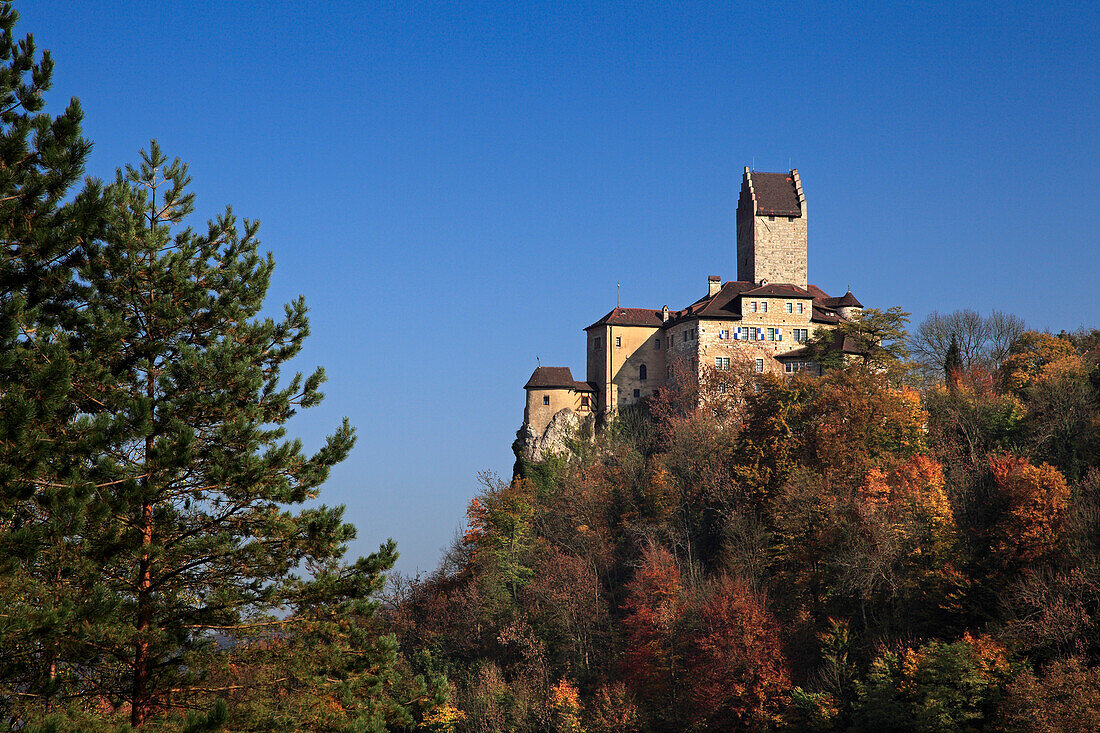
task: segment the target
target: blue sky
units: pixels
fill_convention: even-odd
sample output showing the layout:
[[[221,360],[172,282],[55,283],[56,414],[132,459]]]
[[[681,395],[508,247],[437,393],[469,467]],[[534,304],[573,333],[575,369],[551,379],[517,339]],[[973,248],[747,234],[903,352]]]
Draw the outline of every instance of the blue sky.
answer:
[[[903,306],[917,323],[931,311],[1006,309],[1038,328],[1099,327],[1100,11],[1097,4],[1036,2],[758,3],[76,2],[19,2],[20,26],[56,59],[52,109],[80,97],[94,148],[87,173],[107,179],[152,139],[190,164],[201,222],[230,203],[238,215],[262,220],[261,237],[278,264],[269,300],[272,309],[302,293],[311,307],[312,329],[300,368],[327,367],[326,403],[297,417],[290,429],[313,447],[345,414],[359,430],[359,445],[322,491],[327,503],[343,503],[361,538],[350,549],[362,555],[391,535],[399,543],[401,571],[430,570],[459,527],[481,469],[510,474],[512,440],[522,418],[524,384],[537,360],[583,373],[583,328],[613,307],[618,282],[624,306],[681,307],[702,294],[708,274],[734,279],[734,210],[742,171],[799,168],[808,200],[811,281],[835,295],[850,287],[867,306]]]

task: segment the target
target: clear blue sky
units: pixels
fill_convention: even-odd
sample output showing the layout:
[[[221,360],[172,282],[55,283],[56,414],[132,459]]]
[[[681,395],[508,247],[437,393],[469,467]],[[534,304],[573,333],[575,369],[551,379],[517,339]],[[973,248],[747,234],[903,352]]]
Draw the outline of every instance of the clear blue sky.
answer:
[[[536,362],[583,370],[583,328],[612,308],[619,282],[624,306],[681,307],[703,293],[708,274],[734,278],[734,209],[742,171],[799,168],[808,200],[811,281],[836,295],[850,287],[867,306],[901,305],[918,322],[931,311],[1007,309],[1040,328],[1099,327],[1100,11],[1094,2],[709,3],[101,2],[17,2],[21,26],[56,58],[53,110],[79,96],[95,148],[87,173],[109,178],[155,136],[167,153],[189,162],[202,220],[231,203],[238,215],[261,219],[264,244],[278,261],[269,305],[306,295],[314,329],[300,368],[327,367],[326,403],[296,418],[290,429],[313,445],[346,414],[359,429],[359,445],[322,492],[328,503],[344,503],[361,534],[352,551],[364,554],[390,535],[399,542],[401,571],[430,570],[460,525],[479,470],[511,471],[510,444],[523,415],[523,384]]]

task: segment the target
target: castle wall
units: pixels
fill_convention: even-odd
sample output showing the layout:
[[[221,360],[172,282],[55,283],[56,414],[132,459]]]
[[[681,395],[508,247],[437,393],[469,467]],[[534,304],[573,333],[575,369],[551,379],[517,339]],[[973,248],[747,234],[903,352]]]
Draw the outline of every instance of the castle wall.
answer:
[[[666,357],[666,345],[661,339],[661,329],[637,326],[611,326],[600,329],[591,329],[588,336],[590,375],[591,380],[593,366],[604,366],[595,381],[601,385],[600,408],[615,410],[637,402],[653,393],[656,388],[664,384]],[[640,378],[640,366],[646,365],[646,380]],[[600,344],[598,348],[594,345],[594,334],[599,334]],[[633,396],[636,389],[639,397]]]
[[[742,320],[697,320],[698,340],[694,346],[700,370],[715,367],[715,357],[729,357],[731,368],[741,360],[763,358],[765,372],[782,373],[784,369],[783,365],[774,360],[774,356],[800,347],[803,344],[794,339],[794,329],[806,329],[810,336],[819,325],[811,323],[812,307],[809,300],[803,300],[803,314],[797,312],[798,300],[782,298],[754,298],[748,295],[742,299]],[[782,335],[782,340],[736,340],[734,337],[739,326],[746,335],[749,328],[778,328]],[[749,305],[756,301],[758,310],[753,313]],[[786,303],[792,304],[792,313],[786,313]],[[729,332],[729,338],[719,338],[723,331]],[[763,312],[763,302],[767,302],[767,312]]]
[[[592,403],[595,399],[595,395],[591,393],[583,393],[567,388],[531,388],[527,390],[524,421],[536,434],[541,436],[554,415],[564,408],[569,408],[583,417],[592,411]],[[589,398],[589,406],[582,405],[584,396]],[[544,403],[548,396],[549,404]]]

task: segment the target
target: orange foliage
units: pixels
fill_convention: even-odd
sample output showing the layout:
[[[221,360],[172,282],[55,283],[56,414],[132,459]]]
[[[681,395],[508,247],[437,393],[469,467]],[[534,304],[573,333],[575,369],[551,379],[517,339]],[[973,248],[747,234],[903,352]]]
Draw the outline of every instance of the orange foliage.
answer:
[[[1005,514],[996,527],[993,548],[1004,564],[1028,564],[1049,556],[1057,548],[1065,520],[1070,493],[1065,479],[1057,469],[1045,463],[1037,467],[1024,458],[1007,454],[999,456],[989,456],[989,462],[995,484],[1006,507]]]
[[[551,688],[549,702],[555,730],[559,733],[580,733],[582,729],[580,718],[580,699],[579,690],[571,683],[564,678]]]
[[[948,525],[953,523],[952,511],[946,494],[942,464],[924,455],[917,455],[887,472],[875,467],[869,471],[865,484],[861,488],[859,510],[866,516],[883,512],[895,517],[905,512],[915,512],[938,524]]]
[[[1047,365],[1067,357],[1074,356],[1076,352],[1072,343],[1067,339],[1033,331],[1029,331],[1020,335],[1011,346],[1007,357],[1001,366],[1000,373],[1002,384],[1007,391],[1022,392],[1043,369]]]

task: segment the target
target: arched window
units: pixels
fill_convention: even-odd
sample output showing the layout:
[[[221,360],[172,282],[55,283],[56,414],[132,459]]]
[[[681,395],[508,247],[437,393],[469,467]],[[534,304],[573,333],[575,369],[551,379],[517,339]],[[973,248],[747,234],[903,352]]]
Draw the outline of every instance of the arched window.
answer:
[[[639,368],[639,379],[643,381],[647,379],[647,368],[645,364],[641,364]]]

